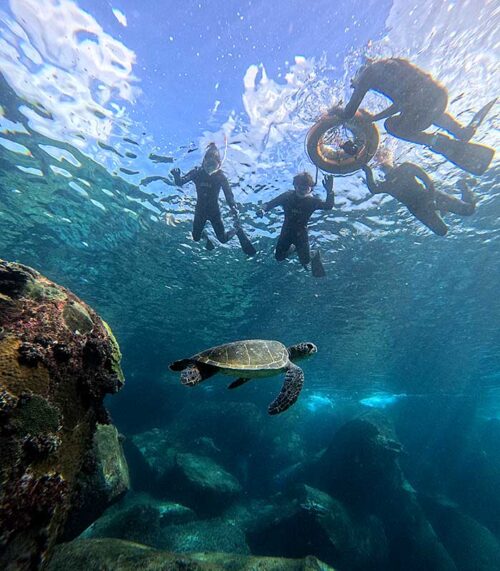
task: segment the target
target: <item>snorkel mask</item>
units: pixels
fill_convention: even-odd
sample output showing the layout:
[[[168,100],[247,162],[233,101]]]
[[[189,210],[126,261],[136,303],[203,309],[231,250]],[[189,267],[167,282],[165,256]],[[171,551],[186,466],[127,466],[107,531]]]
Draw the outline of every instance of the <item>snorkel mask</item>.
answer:
[[[203,159],[202,167],[208,175],[211,175],[218,171],[221,167],[222,162],[221,159],[220,154],[215,143],[210,143],[207,147],[206,152]]]

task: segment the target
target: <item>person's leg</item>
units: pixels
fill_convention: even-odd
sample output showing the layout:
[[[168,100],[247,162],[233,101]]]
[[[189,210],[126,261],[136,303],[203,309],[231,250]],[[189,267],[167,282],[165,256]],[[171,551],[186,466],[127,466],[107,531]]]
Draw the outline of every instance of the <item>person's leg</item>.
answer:
[[[467,196],[464,197],[464,192],[462,192],[462,199],[459,199],[444,192],[440,191],[436,191],[436,203],[440,211],[445,212],[449,212],[463,216],[469,216],[473,214],[475,210],[475,201],[473,201],[471,197]]]
[[[395,137],[410,142],[422,145],[431,145],[434,135],[423,132],[423,129],[429,127],[432,123],[422,121],[423,128],[420,131],[418,123],[414,119],[414,115],[402,112],[398,115],[389,118],[385,121],[384,125],[386,132]]]
[[[297,250],[297,254],[299,258],[300,263],[304,266],[308,265],[310,261],[310,248],[308,234],[307,229],[303,229],[297,233],[294,242]]]
[[[293,237],[292,238],[291,233],[287,228],[283,227],[277,242],[275,252],[275,259],[278,261],[282,261],[286,259],[289,252]]]
[[[440,128],[444,129],[458,139],[462,140],[467,141],[472,137],[473,133],[472,129],[464,126],[458,121],[450,114],[448,112],[444,112],[441,116],[435,119],[433,124]]]
[[[217,238],[222,244],[226,243],[234,236],[236,232],[234,229],[226,233],[222,220],[220,210],[211,215],[209,219],[211,223]]]
[[[436,234],[440,236],[444,236],[447,234],[448,228],[438,212],[431,207],[427,208],[409,209],[412,214],[421,222]]]
[[[195,208],[195,210],[192,233],[193,240],[197,242],[200,240],[203,234],[203,230],[207,220],[206,214]]]
[[[445,112],[447,105],[447,91],[441,87],[434,84],[429,84],[411,98],[401,109],[400,114],[389,118],[385,121],[385,127],[388,133],[398,138],[419,144],[428,145],[432,142],[433,135],[423,131],[435,123],[438,118],[442,117]]]

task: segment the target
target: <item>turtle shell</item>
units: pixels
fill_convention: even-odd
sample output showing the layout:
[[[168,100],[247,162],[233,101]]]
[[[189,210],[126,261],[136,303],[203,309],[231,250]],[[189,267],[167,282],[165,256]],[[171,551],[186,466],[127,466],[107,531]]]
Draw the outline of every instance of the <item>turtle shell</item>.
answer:
[[[224,369],[246,370],[250,371],[263,370],[278,370],[284,368],[287,364],[289,360],[288,352],[285,346],[281,343],[277,341],[261,340],[245,340],[225,344],[209,349],[198,354],[193,357],[194,360]]]

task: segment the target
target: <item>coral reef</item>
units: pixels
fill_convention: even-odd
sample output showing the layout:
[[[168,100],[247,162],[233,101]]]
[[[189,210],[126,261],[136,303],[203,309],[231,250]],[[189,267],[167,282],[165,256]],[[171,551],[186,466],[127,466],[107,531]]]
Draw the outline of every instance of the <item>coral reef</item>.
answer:
[[[98,424],[109,424],[109,419],[102,402],[105,395],[117,392],[123,384],[119,348],[109,328],[92,309],[74,295],[26,266],[0,260],[0,568],[18,570],[39,568],[47,560],[57,539],[62,536],[68,513],[86,505],[80,483],[83,471],[92,474],[103,461],[97,457],[104,450],[96,451],[94,441]],[[117,493],[109,489],[115,485],[110,482],[108,493],[100,497],[101,506],[93,515],[99,515]]]
[[[48,571],[99,571],[105,569],[109,571],[134,571],[138,569],[145,571],[221,571],[225,570],[236,571],[251,571],[255,570],[264,571],[334,571],[332,567],[328,566],[312,556],[299,560],[214,553],[203,553],[177,554],[153,549],[139,544],[113,539],[95,539],[93,540],[79,540],[58,546],[53,559],[48,567]]]

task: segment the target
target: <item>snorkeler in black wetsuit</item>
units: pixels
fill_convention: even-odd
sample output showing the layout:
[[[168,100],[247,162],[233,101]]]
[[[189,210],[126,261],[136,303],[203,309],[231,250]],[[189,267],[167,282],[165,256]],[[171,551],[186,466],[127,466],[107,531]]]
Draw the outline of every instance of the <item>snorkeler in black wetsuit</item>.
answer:
[[[283,206],[285,217],[282,229],[276,247],[275,256],[278,261],[283,261],[291,251],[291,247],[295,246],[301,264],[306,268],[311,260],[307,225],[312,214],[317,210],[331,210],[334,205],[333,176],[328,175],[323,178],[323,185],[327,194],[325,202],[316,196],[312,195],[312,189],[314,185],[314,181],[309,173],[303,172],[295,176],[293,180],[294,190],[283,193],[272,200],[264,204],[257,214],[262,217],[264,213],[278,206]]]
[[[408,61],[399,57],[370,61],[360,69],[351,83],[354,91],[342,114],[345,120],[352,118],[369,90],[377,91],[390,99],[393,103],[383,111],[371,117],[372,122],[387,118],[384,125],[389,134],[404,140],[427,146],[435,152],[441,154],[461,168],[477,175],[483,174],[488,167],[494,155],[494,150],[486,146],[468,143],[487,114],[495,103],[496,99],[490,102],[477,112],[468,126],[463,126],[447,111],[448,95],[446,88],[438,83],[433,77]],[[453,135],[453,139],[441,133],[433,134],[423,132],[432,125],[441,128]]]
[[[385,175],[385,181],[376,183],[370,167],[366,165],[362,167],[366,175],[368,188],[372,194],[388,193],[406,206],[415,217],[436,234],[442,236],[446,235],[448,228],[439,213],[451,212],[463,216],[469,216],[473,214],[477,200],[475,195],[468,186],[467,181],[463,179],[458,182],[462,195],[461,200],[446,193],[435,189],[432,181],[424,170],[412,163],[404,163],[395,167],[388,163],[383,163],[381,167]]]
[[[201,167],[196,167],[182,177],[179,168],[171,170],[176,186],[182,186],[188,182],[194,182],[197,194],[197,200],[194,217],[192,236],[195,241],[199,241],[204,234],[204,227],[209,220],[220,243],[227,243],[233,236],[237,235],[243,250],[248,255],[254,255],[256,251],[240,227],[237,206],[228,180],[221,168],[222,161],[215,143],[209,143]],[[221,188],[235,220],[235,228],[229,231],[225,230],[220,211],[218,200],[219,195]],[[213,249],[213,244],[205,233],[207,244],[207,249]]]

